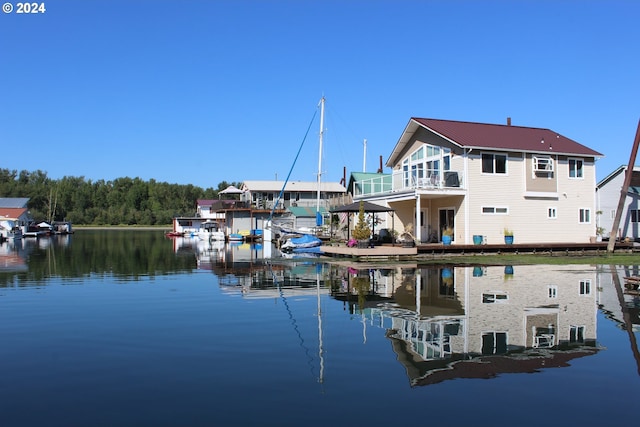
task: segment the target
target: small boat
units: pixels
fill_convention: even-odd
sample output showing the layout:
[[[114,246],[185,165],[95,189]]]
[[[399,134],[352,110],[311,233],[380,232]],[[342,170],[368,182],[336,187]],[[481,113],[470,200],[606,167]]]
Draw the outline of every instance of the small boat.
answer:
[[[202,228],[197,234],[200,239],[211,241],[225,241],[225,236],[224,232],[219,229],[219,224],[213,221],[208,220],[202,224]]]
[[[314,248],[319,247],[322,243],[321,239],[313,235],[308,234],[304,234],[296,237],[291,237],[282,244],[281,249],[284,252],[292,252],[297,250]]]
[[[228,241],[233,242],[240,242],[244,240],[244,236],[242,234],[238,233],[230,233],[228,237]]]
[[[172,231],[165,233],[166,238],[167,237],[180,237],[184,236],[184,233],[182,232]]]
[[[0,221],[0,240],[7,241],[13,241],[22,239],[23,236],[22,229],[19,227],[17,218],[3,218]]]

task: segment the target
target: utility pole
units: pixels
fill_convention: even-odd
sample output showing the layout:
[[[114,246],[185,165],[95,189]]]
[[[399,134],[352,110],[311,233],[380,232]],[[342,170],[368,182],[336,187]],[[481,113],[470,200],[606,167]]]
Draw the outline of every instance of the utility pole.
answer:
[[[625,176],[625,180],[621,189],[619,202],[616,210],[614,222],[611,229],[607,249],[608,252],[613,252],[618,233],[618,228],[620,223],[625,201],[627,195],[633,172],[637,153],[640,142],[640,121],[639,119],[637,130]]]

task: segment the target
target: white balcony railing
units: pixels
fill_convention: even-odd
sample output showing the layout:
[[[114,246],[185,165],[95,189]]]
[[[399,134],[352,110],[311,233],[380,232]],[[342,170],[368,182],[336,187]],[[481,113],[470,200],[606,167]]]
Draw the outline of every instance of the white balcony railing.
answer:
[[[426,171],[424,178],[401,172],[394,172],[391,176],[387,175],[371,178],[354,183],[353,193],[354,197],[378,195],[393,192],[421,189],[424,190],[439,190],[464,188],[463,183],[462,174],[457,171]]]

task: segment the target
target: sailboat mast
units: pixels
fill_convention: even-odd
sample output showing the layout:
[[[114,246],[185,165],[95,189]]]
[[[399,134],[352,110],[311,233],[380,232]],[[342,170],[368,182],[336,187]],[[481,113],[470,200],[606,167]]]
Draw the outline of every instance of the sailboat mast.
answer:
[[[321,188],[322,162],[323,144],[324,122],[324,109],[325,99],[323,96],[320,101],[321,112],[320,119],[319,146],[318,164],[317,185],[317,201],[316,222],[318,226],[322,225],[320,221],[320,202]]]
[[[364,147],[363,158],[363,167],[362,172],[366,172],[366,153],[367,141],[365,138],[363,142]]]

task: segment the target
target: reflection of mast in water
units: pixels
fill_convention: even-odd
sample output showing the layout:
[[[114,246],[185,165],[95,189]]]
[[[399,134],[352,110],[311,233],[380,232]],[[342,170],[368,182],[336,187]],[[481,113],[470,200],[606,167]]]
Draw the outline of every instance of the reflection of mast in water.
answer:
[[[318,381],[323,384],[324,376],[324,369],[323,346],[322,321],[321,299],[320,296],[320,276],[318,272],[316,272],[317,298],[317,307],[318,325],[319,347],[319,354],[320,368]]]
[[[640,374],[640,352],[638,348],[637,341],[633,329],[633,324],[630,318],[629,310],[624,301],[624,294],[621,285],[620,278],[618,277],[618,273],[615,266],[610,266],[611,272],[622,314],[625,327],[629,336],[632,352],[636,361],[639,376]]]
[[[297,335],[301,346],[307,356],[309,366],[313,375],[313,357],[310,352],[299,329],[298,325],[289,305],[280,282],[273,271],[271,262],[268,262],[267,264],[271,273],[274,283],[277,287],[279,295],[286,309],[293,328]],[[316,287],[317,305],[318,327],[318,334],[319,346],[318,350],[319,364],[318,382],[322,384],[324,381],[324,365],[323,344],[322,321],[322,314],[320,292],[320,274],[316,269]]]

